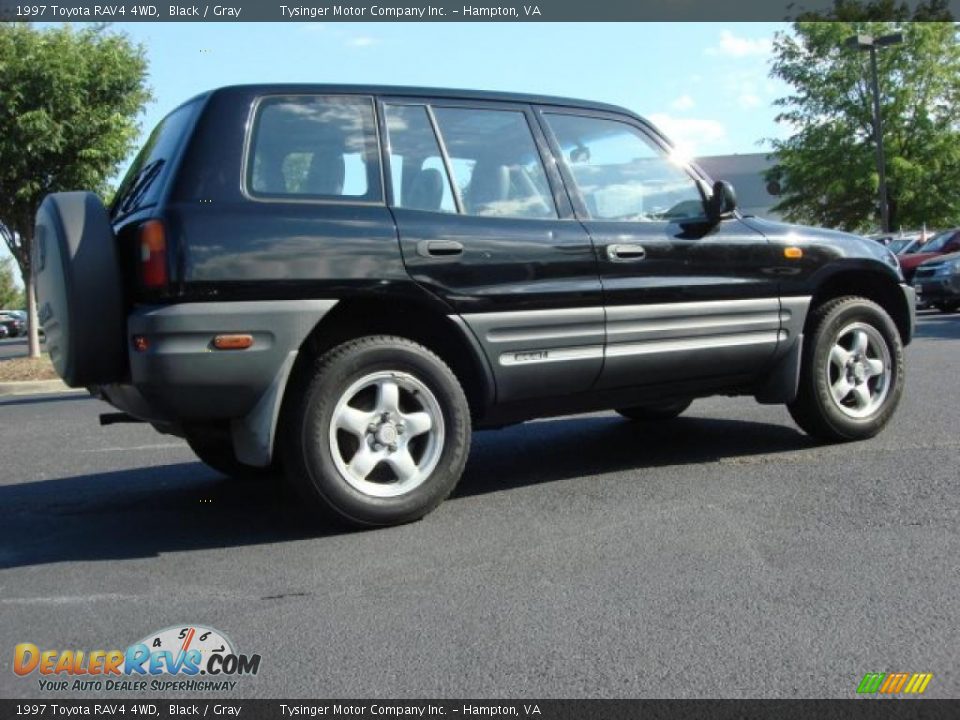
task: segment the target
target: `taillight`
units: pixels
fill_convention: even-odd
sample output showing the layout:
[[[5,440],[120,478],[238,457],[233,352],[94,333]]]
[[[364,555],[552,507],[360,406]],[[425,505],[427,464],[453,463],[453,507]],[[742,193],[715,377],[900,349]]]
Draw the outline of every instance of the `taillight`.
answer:
[[[167,285],[168,281],[166,250],[166,241],[163,223],[158,220],[150,220],[140,225],[139,232],[141,278],[143,286],[147,288],[159,288]]]

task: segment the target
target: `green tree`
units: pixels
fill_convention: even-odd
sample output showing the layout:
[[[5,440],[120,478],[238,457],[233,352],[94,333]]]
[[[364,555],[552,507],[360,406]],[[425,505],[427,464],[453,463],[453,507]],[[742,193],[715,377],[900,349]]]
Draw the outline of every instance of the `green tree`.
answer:
[[[0,260],[0,309],[22,309],[24,305],[24,297],[23,293],[16,283],[12,266],[12,258],[5,257]]]
[[[775,208],[791,220],[859,231],[877,225],[879,180],[876,169],[872,101],[868,54],[845,46],[845,40],[856,34],[882,35],[898,31],[904,34],[904,43],[880,49],[878,55],[883,130],[891,227],[918,227],[924,223],[932,227],[960,224],[960,137],[960,46],[957,42],[957,28],[950,22],[882,22],[857,20],[849,22],[796,22],[791,33],[779,33],[774,40],[774,58],[771,74],[792,86],[792,93],[775,101],[781,110],[776,119],[794,130],[790,138],[771,140],[778,162],[768,178],[780,180],[783,197]],[[843,2],[839,17],[855,17],[856,2]]]
[[[70,25],[42,30],[23,23],[0,23],[0,218],[0,231],[18,265],[25,288],[31,330],[29,347],[31,356],[39,356],[36,303],[31,268],[34,216],[43,198],[47,193],[83,189],[106,193],[108,181],[131,151],[139,129],[137,118],[151,96],[146,86],[147,65],[144,48],[131,42],[126,36],[99,25],[77,30]]]
[[[801,8],[796,18],[799,21],[839,21],[846,22],[891,21],[904,22],[909,20],[920,21],[949,21],[953,20],[949,7],[949,0],[930,0],[910,3],[896,0],[834,0],[832,8],[826,10],[808,11]]]

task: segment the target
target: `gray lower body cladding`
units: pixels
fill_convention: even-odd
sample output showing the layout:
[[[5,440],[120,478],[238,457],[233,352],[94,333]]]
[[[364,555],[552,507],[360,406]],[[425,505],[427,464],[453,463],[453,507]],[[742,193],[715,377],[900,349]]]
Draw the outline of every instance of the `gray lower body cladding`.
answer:
[[[130,383],[99,388],[106,399],[124,411],[159,425],[228,420],[232,422],[235,450],[241,459],[252,464],[266,464],[269,460],[275,424],[287,378],[304,339],[337,301],[333,300],[272,301],[189,303],[138,308],[128,317],[128,335],[145,337],[149,347],[144,351],[130,350]],[[243,350],[214,350],[213,337],[222,334],[247,334],[253,337],[253,346]]]
[[[775,298],[658,304],[477,314],[462,316],[481,342],[497,380],[497,402],[509,402],[525,398],[669,382],[682,379],[762,373],[789,352],[802,333],[810,297]]]

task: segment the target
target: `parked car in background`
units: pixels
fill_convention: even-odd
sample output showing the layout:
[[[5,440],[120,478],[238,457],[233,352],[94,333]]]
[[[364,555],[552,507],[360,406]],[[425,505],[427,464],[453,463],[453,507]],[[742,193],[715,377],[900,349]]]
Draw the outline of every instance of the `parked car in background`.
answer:
[[[22,318],[14,311],[0,311],[0,324],[6,328],[9,337],[16,337],[26,333],[26,320]]]
[[[912,280],[915,271],[923,263],[937,256],[960,251],[960,228],[953,228],[941,232],[934,236],[925,244],[920,247],[914,248],[912,252],[899,254],[898,258],[904,275],[908,281]]]
[[[913,284],[918,296],[918,303],[938,308],[943,312],[949,313],[956,312],[960,306],[960,251],[950,254],[940,255],[924,262],[916,269],[913,278]]]
[[[9,332],[6,327],[7,326],[2,325],[0,325],[0,339],[4,339],[8,337],[9,336]]]

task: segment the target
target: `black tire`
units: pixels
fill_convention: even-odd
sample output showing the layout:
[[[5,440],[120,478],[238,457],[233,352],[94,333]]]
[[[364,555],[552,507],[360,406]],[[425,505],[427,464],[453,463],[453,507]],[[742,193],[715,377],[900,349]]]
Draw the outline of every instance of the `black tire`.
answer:
[[[789,412],[798,425],[811,436],[832,442],[859,440],[873,437],[886,426],[896,409],[902,395],[905,379],[903,347],[899,332],[887,312],[874,302],[858,296],[848,296],[832,300],[815,309],[808,323],[803,352],[797,400],[788,405]],[[863,379],[853,373],[863,371],[863,359],[859,370],[855,361],[848,375],[859,383],[866,382],[870,393],[876,392],[876,408],[871,408],[869,403],[859,409],[853,392],[836,401],[831,391],[831,376],[839,373],[836,366],[830,366],[832,349],[843,342],[848,327],[854,332],[867,326],[874,329],[870,341],[886,345],[887,359],[870,355],[878,350],[871,345],[865,355],[874,360],[880,359],[889,370],[889,376]],[[855,412],[864,412],[860,417],[851,416]]]
[[[938,308],[942,313],[949,314],[956,312],[960,306],[956,303],[946,303],[938,306]]]
[[[40,317],[45,329],[47,348],[56,371],[70,387],[81,387],[114,382],[123,378],[127,364],[124,308],[120,268],[116,254],[115,239],[106,209],[95,194],[86,192],[48,194],[37,212],[32,262],[35,273]]]
[[[687,410],[692,403],[692,399],[681,399],[647,404],[626,408],[619,408],[615,411],[624,417],[635,421],[648,422],[669,420],[677,417]]]
[[[393,336],[367,336],[347,342],[327,352],[293,382],[285,404],[281,435],[283,464],[288,478],[294,487],[322,517],[349,521],[354,525],[375,526],[399,524],[417,520],[433,510],[449,496],[461,476],[469,451],[471,428],[469,407],[461,385],[447,365],[428,349],[407,339]],[[330,438],[334,411],[349,399],[344,395],[358,384],[373,376],[389,376],[405,383],[417,382],[428,391],[436,415],[443,419],[435,427],[428,443],[435,464],[419,485],[392,497],[383,497],[361,491],[357,486],[379,471],[393,472],[386,458],[377,462],[362,480],[351,479],[337,467],[352,462],[344,454],[340,441],[340,431],[334,430],[338,445]],[[388,447],[375,444],[376,437],[355,438],[357,453],[364,448],[359,444],[366,442],[373,452],[386,453]],[[383,479],[382,484],[390,493],[389,484],[400,485],[401,476]],[[408,404],[426,396],[421,390],[419,395],[409,395],[401,388]],[[424,462],[425,452],[416,463]]]
[[[279,470],[275,463],[266,467],[257,467],[248,465],[241,462],[236,458],[229,435],[225,433],[217,433],[199,432],[186,434],[187,444],[202,462],[218,472],[229,477],[240,480],[258,481],[279,474]]]

